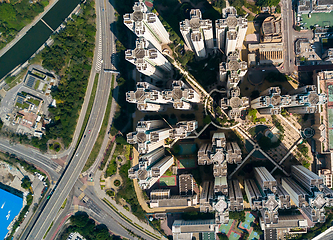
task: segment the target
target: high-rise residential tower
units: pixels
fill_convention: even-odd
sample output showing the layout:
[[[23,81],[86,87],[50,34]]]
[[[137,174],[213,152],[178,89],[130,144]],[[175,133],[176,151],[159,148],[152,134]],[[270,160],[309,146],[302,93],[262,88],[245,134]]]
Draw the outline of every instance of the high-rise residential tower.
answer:
[[[133,13],[128,13],[123,16],[124,24],[135,34],[139,37],[143,37],[151,43],[160,51],[162,51],[162,44],[168,44],[170,41],[168,32],[166,30],[156,14],[149,12],[147,8],[143,2],[143,0],[139,0],[141,1],[135,3],[133,7]]]
[[[190,110],[193,103],[200,103],[200,97],[198,93],[192,89],[187,86],[183,81],[180,80],[172,82],[172,90],[166,90],[162,91],[158,88],[153,85],[146,82],[141,82],[137,83],[137,91],[130,91],[126,93],[126,100],[131,103],[137,103],[137,108],[141,111],[154,111],[156,112],[165,110],[166,105],[171,104],[175,109],[184,110]]]
[[[180,23],[180,31],[185,41],[186,45],[194,51],[198,57],[206,57],[206,49],[210,49],[214,48],[213,34],[212,25],[212,20],[202,20],[202,15],[200,9],[192,9],[190,12],[190,20],[186,19]]]
[[[289,93],[290,95],[281,95],[281,91],[279,87],[272,87],[268,89],[261,93],[261,96],[251,101],[251,108],[257,109],[262,114],[281,114],[281,108],[287,108],[288,112],[293,113],[304,114],[311,113],[315,113],[320,110],[320,105],[327,103],[327,98],[326,94],[318,93],[314,85],[309,85],[298,89],[294,90]]]
[[[216,28],[217,47],[224,51],[226,55],[230,52],[235,51],[235,49],[241,49],[244,41],[248,25],[247,23],[247,19],[242,17],[237,17],[237,10],[233,7],[223,8],[222,19],[216,20],[215,24]]]
[[[163,80],[164,76],[163,71],[159,70],[161,69],[167,72],[171,70],[171,64],[157,49],[153,48],[149,48],[149,42],[143,38],[138,38],[136,41],[136,48],[133,50],[127,50],[125,53],[125,59],[135,65],[138,71],[147,76],[157,80]]]

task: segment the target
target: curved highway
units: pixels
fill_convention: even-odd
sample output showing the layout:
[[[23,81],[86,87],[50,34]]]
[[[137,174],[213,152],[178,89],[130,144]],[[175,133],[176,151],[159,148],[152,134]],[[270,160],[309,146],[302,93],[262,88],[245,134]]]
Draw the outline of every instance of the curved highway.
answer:
[[[32,229],[27,228],[20,239],[38,240],[42,240],[49,227],[54,220],[61,206],[68,195],[73,188],[85,164],[97,138],[104,117],[111,86],[112,74],[104,72],[102,68],[113,69],[111,61],[111,55],[114,50],[114,37],[110,30],[110,26],[114,19],[114,10],[109,1],[97,0],[96,5],[97,25],[96,44],[95,54],[90,81],[94,79],[96,72],[100,71],[96,95],[91,114],[86,128],[84,133],[85,137],[82,138],[75,152],[71,151],[69,155],[68,164],[64,170],[51,195],[45,206],[34,223]],[[97,214],[102,222],[106,224],[115,221],[117,222],[117,227],[109,229],[117,234],[124,236],[128,236],[127,231],[119,226],[124,227],[145,239],[154,239],[143,231],[139,230],[122,218],[101,200],[96,195],[93,191],[87,189],[85,192],[86,196],[90,199],[92,211],[95,209],[99,214]],[[46,158],[31,162],[44,168],[43,161]],[[48,167],[47,172],[54,174],[55,169]],[[50,239],[52,234],[48,234],[45,239]],[[102,44],[102,52],[99,45]],[[77,128],[80,128],[79,123]]]

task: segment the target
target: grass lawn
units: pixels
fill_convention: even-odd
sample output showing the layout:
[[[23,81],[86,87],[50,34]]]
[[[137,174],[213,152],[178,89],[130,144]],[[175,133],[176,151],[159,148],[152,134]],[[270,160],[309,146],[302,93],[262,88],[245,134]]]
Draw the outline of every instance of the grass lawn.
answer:
[[[48,85],[46,84],[44,84],[42,91],[45,92],[47,88]]]
[[[176,180],[176,176],[172,176],[168,177],[162,176],[159,180],[159,186],[175,186],[177,185]]]
[[[35,106],[39,106],[40,102],[40,100],[34,99],[31,98],[30,100],[29,98],[29,102],[33,103]]]
[[[17,102],[15,105],[16,106],[22,109],[24,109],[29,108],[29,104],[25,102],[22,104]]]

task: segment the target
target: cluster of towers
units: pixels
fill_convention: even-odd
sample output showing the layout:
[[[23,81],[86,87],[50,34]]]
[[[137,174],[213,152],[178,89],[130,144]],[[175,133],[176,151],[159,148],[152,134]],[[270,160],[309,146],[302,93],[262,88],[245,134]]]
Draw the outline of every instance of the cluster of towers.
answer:
[[[240,61],[239,56],[239,52],[237,49],[234,51],[229,53],[227,57],[227,61],[220,63],[219,69],[220,77],[220,81],[226,86],[227,96],[221,99],[221,108],[228,112],[228,116],[232,119],[240,118],[241,114],[241,110],[246,109],[249,105],[249,99],[246,97],[240,97],[240,89],[238,86],[239,82],[243,80],[244,77],[247,72],[247,63],[244,61]]]
[[[292,177],[282,178],[280,183],[269,173],[265,167],[258,167],[254,168],[255,179],[248,179],[244,180],[244,186],[246,194],[252,210],[259,210],[261,213],[263,222],[265,225],[270,224],[279,224],[279,209],[290,209],[292,200],[298,209],[304,213],[313,223],[321,222],[325,222],[325,211],[323,207],[332,206],[333,200],[333,191],[323,184],[323,179],[308,169],[301,165],[292,165],[291,172]]]
[[[129,178],[134,179],[138,179],[139,186],[143,189],[149,189],[152,185],[158,181],[158,180],[174,162],[173,156],[168,156],[165,152],[164,145],[166,139],[183,139],[190,135],[193,131],[197,129],[198,125],[197,120],[178,122],[174,128],[171,128],[165,124],[162,120],[152,120],[150,121],[139,121],[137,124],[136,131],[127,134],[127,142],[130,144],[137,144],[139,153],[141,156],[139,159],[139,163],[128,171]]]
[[[200,103],[200,97],[197,92],[189,88],[183,81],[179,80],[177,81],[173,81],[172,84],[171,89],[162,90],[155,86],[146,82],[138,82],[136,91],[130,91],[126,93],[126,98],[127,102],[137,104],[138,110],[143,111],[152,111],[156,112],[160,111],[164,111],[166,106],[172,104],[175,109],[184,110],[188,110],[192,108],[191,103]]]
[[[227,142],[224,133],[214,133],[212,139],[212,143],[203,144],[198,151],[198,165],[208,165],[213,164],[213,170],[214,182],[207,181],[203,183],[200,198],[200,211],[204,212],[211,211],[216,211],[216,223],[227,223],[229,219],[229,209],[236,211],[242,211],[244,208],[242,195],[238,180],[227,180],[227,163],[231,164],[235,163],[238,164],[242,161],[241,150],[236,142]]]
[[[199,9],[192,9],[190,12],[190,18],[180,22],[180,31],[185,41],[186,45],[194,51],[198,57],[205,57],[207,54],[207,50],[213,49],[214,47],[213,28],[211,20],[203,20],[201,12]],[[237,17],[237,10],[233,7],[223,8],[222,19],[216,20],[215,27],[216,25],[216,32],[217,48],[221,49],[227,55],[231,52],[233,52],[237,49],[241,49],[242,47],[245,36],[247,29],[247,22],[246,18],[241,17]]]
[[[315,113],[319,111],[319,105],[327,103],[327,98],[326,94],[318,93],[316,87],[313,85],[309,85],[291,91],[288,95],[281,95],[281,89],[278,87],[271,87],[264,91],[260,94],[261,96],[251,101],[251,108],[257,109],[262,114],[280,114],[282,108],[287,108],[288,112],[302,114]]]
[[[156,80],[161,80],[165,79],[165,74],[171,70],[171,64],[161,53],[163,45],[170,43],[169,35],[156,14],[149,12],[145,4],[141,0],[133,5],[133,13],[128,13],[123,16],[124,24],[138,37],[136,41],[136,48],[133,50],[127,50],[125,53],[125,59],[135,65],[138,71],[143,74]]]

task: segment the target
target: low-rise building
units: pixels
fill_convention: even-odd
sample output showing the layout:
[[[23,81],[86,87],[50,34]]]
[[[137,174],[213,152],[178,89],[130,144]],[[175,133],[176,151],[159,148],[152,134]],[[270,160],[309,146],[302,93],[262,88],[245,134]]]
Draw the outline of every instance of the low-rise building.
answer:
[[[216,224],[214,219],[211,219],[207,220],[187,220],[189,221],[181,220],[175,220],[172,226],[172,230],[173,238],[175,240],[196,239],[215,239],[215,235],[218,230],[218,225]]]
[[[317,171],[319,172],[318,173],[319,177],[323,178],[323,184],[327,186],[328,188],[332,188],[333,187],[332,184],[332,173],[330,169],[321,169]]]

